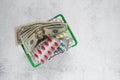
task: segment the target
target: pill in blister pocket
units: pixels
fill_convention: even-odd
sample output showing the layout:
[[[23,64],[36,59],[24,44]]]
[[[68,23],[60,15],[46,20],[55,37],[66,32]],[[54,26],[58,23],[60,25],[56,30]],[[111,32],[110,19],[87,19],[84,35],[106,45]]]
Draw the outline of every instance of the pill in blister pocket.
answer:
[[[39,60],[42,61],[40,62],[44,64],[44,60],[43,59]]]
[[[45,50],[45,47],[43,46],[40,47],[44,50]]]
[[[47,41],[43,43],[45,43],[45,45],[49,46],[49,43]]]
[[[48,56],[46,55],[43,56],[45,57],[43,58],[48,59]]]
[[[42,54],[42,51],[40,50],[37,51],[39,52],[37,53]]]
[[[55,46],[58,46],[58,42],[54,42]]]
[[[39,57],[35,52],[34,56],[37,58]]]
[[[63,41],[61,44],[62,46],[66,46],[66,45]]]
[[[48,54],[51,55],[53,53],[49,50],[48,49]]]
[[[51,46],[51,49],[54,50],[55,50],[55,47]]]

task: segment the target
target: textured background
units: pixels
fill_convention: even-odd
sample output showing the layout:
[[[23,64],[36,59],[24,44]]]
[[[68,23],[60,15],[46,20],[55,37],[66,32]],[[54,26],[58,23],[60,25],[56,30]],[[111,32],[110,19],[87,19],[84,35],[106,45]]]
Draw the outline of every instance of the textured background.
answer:
[[[0,80],[120,80],[120,0],[0,0]],[[66,54],[57,56],[53,59],[44,65],[38,68],[34,69],[29,63],[21,47],[22,46],[16,46],[15,41],[15,37],[14,28],[17,26],[28,23],[36,21],[45,20],[49,19],[58,14],[58,13],[62,13],[64,15],[72,29],[78,40],[79,44],[74,48],[70,49],[68,53]]]

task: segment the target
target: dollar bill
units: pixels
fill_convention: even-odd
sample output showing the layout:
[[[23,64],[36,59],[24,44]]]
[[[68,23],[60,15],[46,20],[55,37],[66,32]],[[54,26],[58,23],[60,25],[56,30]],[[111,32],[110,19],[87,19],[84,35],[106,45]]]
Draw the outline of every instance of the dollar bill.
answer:
[[[48,25],[48,24],[52,25],[53,24],[57,24],[61,22],[38,22],[40,23],[29,24],[31,25],[26,25],[17,30],[17,42],[21,43],[20,35],[21,36],[22,35],[23,36],[27,34],[28,33],[29,35],[28,31],[29,32],[34,29],[34,28],[39,27],[43,25]]]

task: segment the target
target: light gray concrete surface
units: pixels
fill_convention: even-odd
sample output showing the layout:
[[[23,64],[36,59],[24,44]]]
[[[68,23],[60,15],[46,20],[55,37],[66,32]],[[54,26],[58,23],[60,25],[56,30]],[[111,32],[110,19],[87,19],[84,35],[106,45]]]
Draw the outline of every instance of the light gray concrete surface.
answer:
[[[0,0],[0,80],[120,80],[120,0]],[[50,19],[51,18],[60,13],[61,13],[65,16],[75,35],[78,40],[79,44],[75,47],[69,50],[69,52],[63,55],[56,56],[55,58],[48,62],[44,65],[40,67],[35,69],[31,66],[22,49],[21,46],[16,46],[15,43],[15,39],[14,28],[17,26],[32,22]]]

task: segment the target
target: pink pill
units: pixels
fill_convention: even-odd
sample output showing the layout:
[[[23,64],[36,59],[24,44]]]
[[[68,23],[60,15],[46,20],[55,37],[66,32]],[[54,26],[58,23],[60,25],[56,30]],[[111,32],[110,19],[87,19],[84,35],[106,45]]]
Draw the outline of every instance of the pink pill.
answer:
[[[33,55],[37,58],[40,57],[36,54]]]
[[[42,59],[41,58],[41,63],[45,64],[44,63],[44,60]]]
[[[39,52],[37,53],[42,54],[42,51],[40,50],[37,51]]]
[[[48,56],[46,55],[43,56],[45,57],[43,58],[48,59]]]
[[[48,50],[48,54],[51,55],[52,53],[52,52]]]
[[[54,50],[55,50],[55,47],[51,46],[51,49]]]
[[[44,50],[45,50],[45,47],[43,46],[40,47]]]
[[[45,45],[49,46],[49,43],[48,42],[44,42],[45,44]]]
[[[58,46],[59,45],[58,42],[54,42],[55,46]]]

